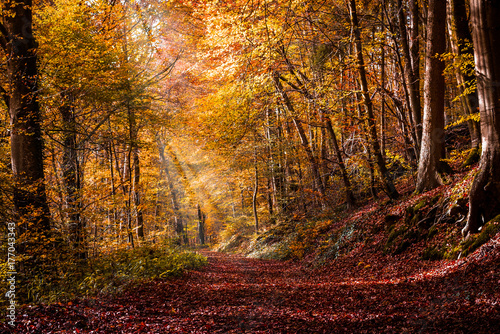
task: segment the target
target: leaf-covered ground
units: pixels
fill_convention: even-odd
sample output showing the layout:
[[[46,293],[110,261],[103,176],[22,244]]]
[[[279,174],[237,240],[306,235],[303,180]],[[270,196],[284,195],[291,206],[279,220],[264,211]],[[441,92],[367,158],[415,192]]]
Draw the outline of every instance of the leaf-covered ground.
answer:
[[[465,260],[425,262],[398,260],[383,256],[371,258],[370,265],[348,256],[320,269],[308,269],[297,263],[250,259],[238,256],[207,252],[210,265],[172,280],[152,281],[129,289],[120,295],[80,300],[46,306],[35,306],[22,309],[14,333],[445,333],[494,333],[500,331],[500,236],[496,237]]]

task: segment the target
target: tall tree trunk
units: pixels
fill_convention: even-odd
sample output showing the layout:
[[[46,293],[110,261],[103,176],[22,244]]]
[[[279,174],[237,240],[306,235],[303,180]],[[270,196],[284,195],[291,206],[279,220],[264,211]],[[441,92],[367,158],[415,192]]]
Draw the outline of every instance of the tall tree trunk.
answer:
[[[127,198],[126,205],[126,211],[127,233],[127,237],[131,247],[133,248],[135,247],[134,242],[133,230],[132,225],[132,165],[131,161],[132,157],[132,148],[129,144],[129,150],[125,156],[124,167],[124,185],[126,181],[126,190],[127,190],[126,194]]]
[[[282,143],[281,126],[278,111],[274,112],[267,108],[267,136],[269,148],[270,190],[270,200],[269,204],[270,214],[274,211],[273,206],[279,213],[283,213],[285,208],[284,203],[286,202],[284,188],[285,184],[284,175],[284,171],[282,163]]]
[[[257,210],[257,199],[259,183],[258,171],[256,158],[255,156],[254,171],[254,186],[252,200],[252,208],[254,219],[254,224],[256,233],[257,232],[259,231],[259,222]]]
[[[380,123],[380,133],[381,143],[380,148],[382,156],[385,161],[386,158],[386,133],[385,135],[386,129],[386,98],[385,94],[382,94],[381,99]],[[385,37],[382,42],[381,51],[381,69],[380,78],[381,86],[383,93],[386,89],[386,64],[385,41]]]
[[[500,213],[500,154],[500,32],[500,5],[499,1],[471,0],[471,20],[473,31],[473,35],[478,95],[481,120],[482,146],[482,152],[478,174],[474,179],[469,196],[469,204],[468,221],[462,232],[466,235],[477,232],[482,223],[490,220]]]
[[[80,194],[81,190],[80,169],[78,158],[77,135],[76,122],[74,106],[74,98],[71,93],[61,93],[62,104],[59,109],[63,124],[63,151],[62,170],[64,187],[66,194],[65,198],[69,231],[71,241],[75,257],[82,260],[87,259],[87,253],[85,241],[85,227],[80,213],[81,207],[81,201]]]
[[[448,25],[451,45],[453,53],[458,57],[455,68],[455,72],[461,96],[461,100],[465,114],[469,116],[477,112],[478,100],[477,90],[471,91],[472,86],[475,82],[474,67],[470,64],[463,64],[463,58],[470,58],[474,59],[472,43],[472,36],[468,25],[467,10],[466,5],[464,0],[448,0]],[[471,147],[477,150],[479,148],[481,137],[479,122],[469,119],[468,124],[471,137]]]
[[[124,155],[123,170],[123,183],[122,187],[125,195],[127,199],[125,205],[126,203],[126,212],[127,238],[132,248],[134,248],[134,240],[132,226],[132,161],[131,163],[132,158],[133,146],[129,142],[127,151]]]
[[[167,182],[171,197],[172,207],[174,214],[174,229],[176,234],[180,239],[185,241],[183,220],[182,214],[180,208],[177,191],[174,185],[173,180],[168,167],[168,163],[165,157],[165,145],[158,136],[157,142],[160,160],[161,165],[167,179]]]
[[[202,211],[200,206],[198,203],[197,207],[198,217],[198,232],[200,244],[203,245],[205,244],[205,215]]]
[[[134,176],[133,186],[134,200],[134,208],[136,215],[136,220],[137,236],[142,242],[144,239],[144,223],[143,212],[141,206],[141,190],[142,192],[140,181],[140,166],[139,151],[137,146],[135,146],[133,152]]]
[[[368,165],[368,169],[370,178],[370,192],[373,198],[376,199],[378,198],[376,183],[375,171],[375,167],[373,162],[372,149],[369,144],[366,148],[366,160]],[[355,93],[355,100],[357,108],[358,114],[358,119],[363,119],[362,109],[360,102],[361,98],[359,93]],[[370,138],[365,129],[363,129],[361,134],[364,138],[366,142],[370,142]]]
[[[401,37],[401,46],[404,59],[404,74],[406,78],[406,83],[408,87],[409,100],[415,134],[416,140],[417,153],[419,152],[422,136],[422,128],[421,121],[422,123],[420,97],[420,86],[418,74],[414,71],[420,67],[418,67],[418,51],[412,51],[417,54],[412,56],[410,49],[410,44],[408,40],[407,21],[407,16],[404,10],[402,0],[398,0],[398,17],[399,29]],[[417,22],[412,33],[416,30],[418,34],[418,22]],[[417,12],[413,12],[412,16],[417,15],[418,18],[418,8]],[[418,40],[411,45],[417,45]],[[416,66],[412,63],[415,61],[417,62]]]
[[[116,189],[114,171],[113,163],[114,147],[113,142],[111,139],[108,144],[108,148],[109,152],[108,151],[109,163],[110,181],[111,189],[111,193],[113,205],[112,207],[113,217],[113,225],[114,223],[116,230],[117,228],[117,242],[120,243],[121,229],[121,223],[120,226],[116,226],[116,224],[118,220],[118,213],[116,207]]]
[[[326,129],[329,134],[333,149],[338,163],[345,189],[346,201],[348,208],[354,207],[356,204],[355,198],[352,189],[349,178],[342,156],[332,124],[330,118],[326,116]]]
[[[327,143],[328,141],[325,128],[321,126],[320,133],[320,152],[321,170],[323,186],[325,190],[329,188],[330,174],[328,163],[328,159],[327,154],[328,154]],[[320,116],[320,123],[324,125],[325,117],[329,117],[323,113],[325,112],[321,109],[319,110]]]
[[[380,179],[387,194],[392,200],[400,197],[391,179],[390,180],[386,165],[380,150],[380,145],[377,137],[377,132],[373,110],[373,103],[369,94],[368,84],[363,56],[363,52],[361,40],[361,35],[359,27],[356,9],[356,4],[355,0],[350,0],[350,17],[355,39],[356,55],[358,71],[364,103],[366,110],[366,119],[370,141],[373,153],[375,157]]]
[[[139,240],[144,241],[144,223],[143,214],[141,206],[141,187],[140,178],[141,174],[140,167],[139,148],[138,137],[139,131],[137,123],[135,111],[131,108],[129,108],[129,124],[131,147],[132,152],[133,170],[133,176],[132,187],[134,207],[135,219],[135,224],[137,231],[137,236]]]
[[[286,92],[285,92],[281,83],[279,74],[276,72],[273,76],[274,81],[276,88],[278,92],[281,96],[285,105],[285,106],[292,116],[292,120],[294,124],[300,139],[310,165],[311,170],[316,186],[320,193],[321,197],[320,199],[322,206],[324,206],[325,192],[319,170],[317,161],[312,151],[307,137],[301,122],[297,117],[293,106]]]
[[[44,148],[41,127],[41,114],[38,102],[38,82],[36,44],[32,30],[32,0],[4,0],[2,6],[2,13],[3,25],[0,23],[0,45],[6,53],[6,64],[9,84],[6,97],[11,121],[11,159],[14,182],[14,204],[16,213],[18,217],[20,237],[27,239],[23,250],[19,244],[18,251],[32,255],[39,255],[47,246],[50,233],[50,214],[45,191],[45,180],[43,160],[43,152]],[[38,256],[34,259],[42,259]]]
[[[138,129],[135,111],[133,109],[128,100],[127,102],[127,106],[129,126],[129,153],[128,162],[130,194],[129,198],[130,208],[133,202],[133,210],[135,218],[135,228],[137,231],[137,236],[140,240],[144,240],[143,215],[141,205],[140,172],[139,146],[138,141]],[[133,246],[133,235],[131,231],[132,227],[132,217],[131,215],[129,226],[129,240]]]
[[[422,143],[417,177],[416,192],[421,192],[435,188],[443,183],[440,174],[442,171],[442,164],[441,159],[445,158],[444,135],[445,80],[443,74],[445,67],[445,63],[435,55],[442,55],[446,50],[445,23],[446,25],[446,2],[441,0],[430,0],[428,10],[426,54],[426,62],[424,88],[424,114]]]

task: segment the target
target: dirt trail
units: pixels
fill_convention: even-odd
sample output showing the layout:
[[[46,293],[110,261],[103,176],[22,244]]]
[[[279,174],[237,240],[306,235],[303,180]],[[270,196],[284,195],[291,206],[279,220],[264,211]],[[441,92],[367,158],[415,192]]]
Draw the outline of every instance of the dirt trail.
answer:
[[[208,252],[209,265],[200,270],[190,272],[181,278],[138,286],[110,299],[88,299],[60,305],[38,306],[28,310],[18,327],[18,333],[406,333],[492,333],[500,327],[500,311],[498,285],[485,285],[478,281],[464,284],[462,274],[419,280],[377,280],[370,274],[365,278],[348,273],[348,267],[339,267],[326,273],[311,272],[294,263],[249,259],[237,256]],[[492,263],[494,270],[484,274],[479,267],[470,268],[471,273],[484,277],[489,275],[487,282],[498,278],[498,265]]]

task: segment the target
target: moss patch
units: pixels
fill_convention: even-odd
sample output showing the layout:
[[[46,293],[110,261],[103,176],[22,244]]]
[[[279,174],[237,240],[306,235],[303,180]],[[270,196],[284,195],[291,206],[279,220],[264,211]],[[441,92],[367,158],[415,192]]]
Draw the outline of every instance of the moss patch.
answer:
[[[435,247],[428,247],[425,249],[424,250],[422,255],[422,259],[427,260],[440,260],[444,258],[444,256],[445,252],[437,247],[433,246]]]
[[[498,220],[499,216],[497,216],[491,221],[485,225],[484,225],[479,234],[471,235],[468,239],[464,241],[462,247],[463,251],[462,253],[464,257],[470,254],[487,242],[500,231],[500,223],[494,220]]]
[[[478,162],[480,158],[480,151],[478,148],[475,148],[471,149],[467,157],[463,163],[461,167],[464,168],[465,168],[474,164]]]

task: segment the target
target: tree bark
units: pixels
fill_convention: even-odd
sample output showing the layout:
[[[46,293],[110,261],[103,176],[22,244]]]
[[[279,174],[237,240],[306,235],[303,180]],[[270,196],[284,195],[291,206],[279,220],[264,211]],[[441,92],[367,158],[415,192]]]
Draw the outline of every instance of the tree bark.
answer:
[[[273,207],[276,208],[277,213],[284,213],[286,206],[284,205],[286,201],[284,188],[285,188],[284,170],[282,160],[283,151],[282,144],[282,132],[279,115],[278,111],[274,112],[268,108],[266,113],[267,119],[267,136],[269,148],[269,154],[270,184],[270,200],[269,204],[270,216],[274,211]]]
[[[114,145],[112,139],[109,141],[107,149],[108,149],[109,164],[110,180],[111,190],[112,202],[113,224],[116,225],[118,218],[118,213],[116,207],[116,189],[114,172],[113,161],[114,149]],[[119,226],[115,226],[117,230],[117,234],[116,235],[118,244],[121,240],[121,222]]]
[[[442,170],[441,165],[441,159],[445,158],[444,134],[445,80],[443,74],[445,68],[445,64],[438,56],[442,54],[446,51],[445,25],[446,21],[446,2],[439,0],[430,0],[428,10],[426,54],[426,68],[424,86],[424,109],[423,132],[418,171],[416,188],[416,192],[421,192],[432,189],[443,184],[440,174]]]
[[[78,159],[77,134],[73,94],[65,92],[61,94],[61,105],[58,109],[62,119],[63,133],[63,152],[62,169],[64,189],[66,193],[65,200],[70,238],[74,252],[75,257],[82,260],[87,259],[87,251],[85,241],[85,229],[84,222],[80,214],[81,208],[81,204],[80,191],[81,193],[80,167]]]
[[[160,160],[160,162],[167,179],[167,183],[170,191],[172,205],[172,209],[174,213],[174,228],[175,232],[180,239],[185,241],[184,230],[183,218],[180,209],[177,192],[174,185],[173,180],[170,174],[167,161],[165,157],[165,145],[160,138],[157,138],[157,142]]]
[[[482,145],[482,153],[478,173],[473,182],[469,197],[468,223],[461,232],[466,236],[472,233],[476,233],[481,225],[493,218],[500,213],[500,154],[500,19],[500,3],[496,1],[478,0],[471,0],[471,22],[473,30],[473,35],[478,95],[481,121]]]
[[[144,239],[144,223],[143,212],[141,206],[141,193],[142,191],[140,181],[141,172],[140,171],[140,167],[139,150],[137,146],[135,146],[133,152],[134,176],[133,184],[134,204],[135,211],[136,215],[136,220],[137,236],[142,242]]]
[[[418,44],[418,40],[413,42],[413,50],[410,50],[410,44],[408,40],[408,32],[406,26],[407,17],[403,7],[402,0],[398,0],[398,20],[401,39],[401,46],[404,59],[404,74],[406,78],[406,83],[408,87],[409,100],[416,140],[415,146],[417,147],[417,152],[419,152],[422,136],[422,122],[420,98],[420,83],[418,73],[419,66],[418,47],[415,49]],[[418,35],[418,21],[413,24],[412,37],[414,37],[415,30]],[[415,15],[418,17],[418,6],[416,10],[412,6],[412,23]],[[413,63],[417,61],[417,65]]]
[[[255,161],[254,170],[255,168],[254,175],[254,186],[252,200],[252,209],[254,218],[254,222],[255,230],[257,233],[259,230],[259,220],[257,210],[257,204],[258,186],[259,179],[258,174],[257,161]]]
[[[342,156],[332,124],[330,118],[326,116],[326,129],[329,134],[333,149],[338,163],[344,185],[345,189],[346,202],[349,209],[356,205],[356,201],[353,193],[349,178]]]
[[[382,94],[381,99],[380,122],[380,135],[381,141],[380,148],[383,159],[386,160],[386,133],[385,135],[386,129],[386,98],[385,94]],[[381,62],[380,66],[381,68],[380,79],[382,91],[384,92],[386,88],[386,64],[385,41],[385,36],[381,47]]]
[[[287,94],[284,90],[282,85],[280,81],[280,77],[278,73],[274,73],[273,77],[276,88],[278,92],[281,96],[286,107],[292,116],[292,120],[294,124],[298,134],[301,141],[302,146],[306,153],[307,158],[309,161],[315,184],[321,195],[320,201],[322,205],[324,205],[325,191],[318,167],[318,164],[310,146],[309,141],[306,135],[301,122],[295,115],[295,111]]]
[[[366,110],[366,119],[370,141],[370,145],[371,145],[378,169],[380,178],[387,195],[392,199],[396,199],[400,196],[391,180],[390,180],[386,165],[380,150],[380,145],[377,137],[377,132],[373,110],[373,103],[369,94],[368,84],[363,56],[360,30],[357,15],[355,0],[350,0],[350,17],[355,39],[356,54],[357,64],[363,99]]]
[[[8,95],[7,99],[11,122],[11,159],[14,182],[14,204],[19,223],[19,231],[21,235],[25,234],[28,239],[25,249],[18,249],[28,254],[38,254],[47,246],[50,233],[50,213],[46,198],[43,153],[44,147],[41,128],[41,115],[38,100],[37,45],[32,30],[32,0],[19,1],[7,0],[2,3],[3,24],[1,31],[0,45],[5,52],[9,86],[7,90]]]
[[[471,92],[471,88],[475,81],[474,69],[471,64],[463,64],[463,58],[470,58],[474,59],[472,41],[472,37],[468,23],[467,12],[467,8],[464,0],[448,0],[448,26],[450,39],[450,43],[453,53],[459,58],[455,63],[455,72],[460,94],[460,99],[464,109],[465,114],[470,117],[473,114],[477,112],[478,102],[477,90]],[[481,138],[480,123],[469,118],[468,125],[471,137],[471,147],[474,149],[479,149]]]
[[[200,206],[198,203],[197,207],[198,217],[198,232],[200,244],[203,245],[205,244],[205,215],[202,211]]]

